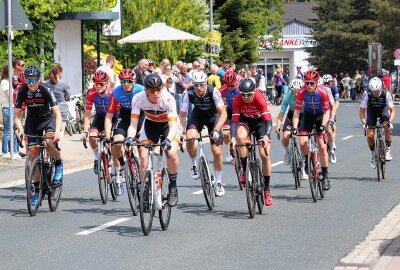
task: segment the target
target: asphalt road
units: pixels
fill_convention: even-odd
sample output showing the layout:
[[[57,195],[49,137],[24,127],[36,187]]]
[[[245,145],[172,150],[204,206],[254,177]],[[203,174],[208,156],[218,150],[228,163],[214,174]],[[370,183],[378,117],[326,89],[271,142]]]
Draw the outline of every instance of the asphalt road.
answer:
[[[330,269],[364,237],[394,205],[398,203],[400,198],[398,156],[400,147],[399,140],[400,126],[396,125],[392,147],[393,161],[388,164],[388,179],[377,183],[376,171],[370,168],[370,153],[359,123],[357,105],[345,104],[340,109],[338,117],[337,151],[338,163],[330,166],[329,170],[332,186],[325,199],[313,203],[307,181],[299,190],[294,190],[294,182],[288,166],[283,164],[283,150],[274,137],[271,156],[274,164],[271,182],[273,205],[264,209],[264,214],[250,219],[247,210],[245,192],[238,189],[233,165],[225,165],[223,174],[226,191],[225,197],[216,199],[216,208],[212,211],[208,210],[198,182],[193,181],[190,176],[190,162],[187,153],[181,155],[181,164],[179,172],[179,204],[173,209],[171,222],[167,231],[162,231],[157,218],[154,219],[152,232],[147,238],[142,234],[139,217],[133,217],[125,194],[115,202],[109,201],[107,205],[102,205],[98,191],[96,177],[90,169],[65,176],[62,200],[57,211],[51,214],[46,201],[34,217],[30,217],[26,209],[25,186],[19,186],[0,190],[0,269],[153,269],[157,268],[174,269]],[[86,231],[102,225],[97,231]],[[209,146],[205,145],[209,155]]]

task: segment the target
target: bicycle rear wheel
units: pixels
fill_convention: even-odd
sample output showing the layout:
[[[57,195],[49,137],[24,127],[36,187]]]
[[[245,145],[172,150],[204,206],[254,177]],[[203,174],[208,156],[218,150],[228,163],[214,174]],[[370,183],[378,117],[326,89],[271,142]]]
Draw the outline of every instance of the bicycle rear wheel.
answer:
[[[302,157],[299,150],[296,145],[295,150],[295,166],[296,176],[297,186],[299,187],[301,186],[302,176],[301,172],[302,166]]]
[[[318,185],[317,184],[318,180],[316,175],[316,170],[318,170],[315,160],[316,158],[316,156],[314,152],[310,152],[308,156],[308,176],[310,187],[312,197],[314,202],[317,202],[318,195],[318,191],[317,189]]]
[[[98,161],[98,182],[100,194],[101,199],[103,204],[106,204],[108,199],[108,187],[107,180],[108,182],[107,175],[108,165],[107,162],[106,162],[104,153],[102,153]]]
[[[262,214],[263,212],[264,200],[265,200],[264,195],[264,178],[260,168],[260,164],[258,159],[255,167],[257,176],[256,180],[257,201],[257,205],[259,214]]]
[[[116,201],[117,199],[116,183],[115,181],[111,181],[111,183],[109,185],[110,191],[113,201]]]
[[[243,174],[243,171],[237,149],[235,149],[234,153],[234,165],[235,171],[237,178],[240,190],[243,190],[243,185],[240,181],[241,178]]]
[[[133,163],[131,165],[128,161],[125,167],[126,187],[130,206],[134,216],[137,216],[138,212],[139,204],[139,196],[137,190],[137,183],[139,183],[138,163],[137,159],[134,155],[132,159]]]
[[[42,161],[41,161],[39,156],[37,156],[33,161],[31,164],[31,167],[29,171],[29,175],[27,178],[27,205],[28,211],[31,216],[35,216],[41,202],[42,194],[43,191],[41,183],[42,181],[41,179],[43,174],[42,173]],[[34,183],[33,181],[34,177],[39,177],[40,181],[39,186],[39,202],[35,205],[37,206],[32,206],[31,202],[33,197],[34,197],[35,192]]]
[[[49,185],[48,200],[50,210],[53,212],[57,210],[61,196],[62,190],[62,182],[58,184],[55,184],[53,179],[55,171],[55,161],[53,156],[52,158],[51,158],[49,175],[45,175],[50,178],[48,180]]]
[[[215,195],[213,183],[212,183],[210,170],[208,166],[207,162],[204,157],[200,157],[199,161],[200,173],[200,177],[202,185],[203,193],[208,207],[211,211],[214,207],[214,201]]]
[[[153,206],[153,192],[151,171],[146,171],[143,178],[142,177],[139,203],[140,209],[140,215],[141,227],[143,232],[146,237],[150,233],[152,225],[154,213]]]
[[[166,169],[163,169],[162,174],[162,200],[163,206],[162,210],[159,210],[159,216],[161,228],[166,231],[168,227],[170,222],[171,214],[171,208],[168,203],[168,197],[169,191],[168,193],[169,186],[168,188],[169,182],[169,180]]]
[[[375,147],[376,145],[375,153],[375,157],[377,173],[378,181],[381,181],[381,151],[381,146],[379,141],[377,138],[376,142]]]
[[[255,214],[256,196],[257,192],[256,187],[256,178],[254,174],[255,170],[254,166],[248,159],[246,169],[246,187],[245,185],[248,210],[251,218],[254,218]]]

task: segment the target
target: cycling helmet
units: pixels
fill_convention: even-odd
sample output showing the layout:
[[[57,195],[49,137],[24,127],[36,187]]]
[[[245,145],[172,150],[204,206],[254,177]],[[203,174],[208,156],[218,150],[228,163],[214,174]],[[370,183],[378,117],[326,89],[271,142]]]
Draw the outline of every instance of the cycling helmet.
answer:
[[[27,67],[24,71],[25,78],[26,77],[40,77],[41,73],[41,72],[38,66],[31,65]]]
[[[157,88],[161,88],[162,86],[162,80],[160,76],[156,74],[148,74],[144,79],[144,86],[146,89]]]
[[[375,92],[382,90],[382,81],[377,77],[373,77],[369,82],[368,86],[369,86],[370,91]]]
[[[26,77],[25,79],[24,73],[20,73],[19,75],[18,73],[18,83],[21,84],[25,83],[26,81]]]
[[[241,80],[239,87],[240,92],[245,93],[250,93],[254,91],[256,87],[256,86],[254,81],[248,78],[244,78],[246,79]]]
[[[224,81],[226,85],[231,85],[236,84],[237,78],[237,77],[236,73],[232,70],[227,70],[229,71],[225,72],[224,77]]]
[[[322,78],[324,83],[329,83],[333,81],[333,77],[329,74],[324,74]]]
[[[99,70],[95,72],[93,76],[93,82],[108,82],[109,78],[107,73],[103,71]]]
[[[136,78],[135,74],[132,70],[128,68],[129,69],[124,69],[120,72],[119,77],[120,80],[130,79],[134,79]]]
[[[193,83],[203,83],[207,82],[208,77],[204,72],[200,71],[198,72],[194,72],[192,73],[192,77]]]
[[[304,84],[302,80],[300,79],[295,79],[291,81],[289,87],[289,88],[292,92],[294,90],[298,90],[302,87],[303,87]]]
[[[311,70],[307,71],[304,77],[304,81],[313,81],[318,82],[318,81],[320,78],[319,72],[314,70]]]

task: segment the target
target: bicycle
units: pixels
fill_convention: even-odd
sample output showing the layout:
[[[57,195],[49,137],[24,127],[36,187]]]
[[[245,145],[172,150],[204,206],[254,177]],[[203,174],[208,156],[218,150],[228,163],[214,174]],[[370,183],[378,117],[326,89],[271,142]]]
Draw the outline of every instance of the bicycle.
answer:
[[[210,138],[210,135],[205,136],[201,136],[197,137],[199,138],[187,139],[184,141],[197,140],[198,144],[197,149],[198,147],[198,165],[200,173],[200,177],[202,186],[203,194],[205,198],[207,206],[208,206],[209,210],[213,210],[215,203],[215,185],[214,181],[215,177],[214,172],[209,163],[204,151],[203,142],[202,138]]]
[[[251,140],[245,144],[239,144],[235,145],[236,150],[237,152],[237,147],[247,147],[248,151],[246,170],[245,174],[246,176],[246,184],[245,184],[247,204],[249,213],[251,218],[255,218],[255,207],[257,203],[259,215],[263,213],[264,199],[265,201],[264,192],[264,178],[261,170],[260,161],[256,156],[256,146],[260,146],[258,142],[256,142],[256,138],[253,131],[251,134]],[[268,155],[264,142],[261,143],[263,147],[266,155]]]
[[[139,190],[138,188],[140,184],[139,167],[139,162],[136,156],[133,151],[132,146],[126,149],[125,175],[126,183],[126,187],[130,206],[134,216],[137,216],[139,207],[140,207],[139,202]]]
[[[243,175],[243,170],[241,162],[237,149],[234,149],[232,144],[230,144],[230,148],[231,154],[234,159],[233,160],[235,171],[237,178],[240,190],[243,190],[243,185],[240,181],[240,180]]]
[[[273,86],[267,86],[265,93],[266,98],[273,106],[274,102],[274,99]]]
[[[108,199],[108,194],[109,188],[113,200],[115,201],[117,199],[115,179],[115,171],[112,160],[111,152],[109,147],[105,147],[105,136],[103,132],[98,135],[94,136],[89,136],[89,138],[97,138],[99,141],[99,145],[98,149],[99,153],[98,166],[98,182],[100,194],[101,199],[103,204],[106,204]],[[83,140],[83,144],[85,148],[87,148],[86,141],[87,140]]]
[[[378,181],[382,181],[380,180],[386,178],[386,160],[385,156],[386,152],[386,145],[384,139],[384,126],[380,119],[378,121],[378,125],[372,127],[368,127],[368,129],[375,129],[375,135],[376,133],[375,142],[375,157],[377,173]],[[364,132],[364,135],[366,135],[366,132]]]
[[[295,138],[291,136],[289,140],[289,152],[290,162],[291,168],[295,183],[295,189],[298,189],[301,185],[301,181],[302,177],[301,173],[302,163],[302,157],[300,151],[298,147],[296,138]],[[278,134],[278,140],[280,140],[280,134]]]
[[[169,177],[165,163],[162,158],[163,155],[162,144],[140,143],[133,146],[144,147],[148,149],[148,163],[138,188],[139,194],[139,203],[141,227],[143,232],[146,237],[150,233],[155,212],[157,209],[159,212],[159,217],[161,228],[166,231],[170,223],[171,213],[171,208],[168,203],[169,189]],[[156,157],[158,161],[158,166],[156,174],[154,168],[154,158]],[[156,153],[153,148],[158,146],[160,148],[160,152]]]
[[[47,146],[45,140],[48,139],[53,139],[53,137],[39,136],[25,135],[26,137],[35,138],[39,140],[39,146],[40,150],[38,155],[30,163],[30,169],[25,171],[30,173],[29,174],[26,181],[27,193],[27,203],[28,211],[31,216],[35,216],[38,209],[41,205],[45,195],[47,195],[49,207],[52,212],[56,211],[58,207],[61,196],[62,188],[62,181],[59,183],[54,183],[53,179],[55,171],[55,158],[47,152]],[[32,199],[35,194],[35,188],[33,178],[38,176],[40,177],[39,182],[39,201],[34,207],[31,203]],[[60,151],[56,143],[56,149]]]
[[[75,104],[75,120],[77,128],[76,129],[78,133],[81,133],[83,131],[84,109],[84,101],[82,98],[82,96],[78,96],[71,99],[73,100],[76,98],[77,100]]]
[[[70,136],[77,133],[77,131],[75,127],[76,123],[76,121],[68,110],[68,114],[65,128]]]

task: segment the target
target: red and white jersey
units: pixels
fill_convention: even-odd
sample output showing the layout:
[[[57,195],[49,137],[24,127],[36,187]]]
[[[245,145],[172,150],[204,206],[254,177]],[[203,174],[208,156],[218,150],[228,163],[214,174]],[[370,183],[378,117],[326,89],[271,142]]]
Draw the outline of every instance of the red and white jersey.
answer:
[[[254,119],[261,118],[265,121],[271,120],[271,114],[268,109],[266,100],[264,96],[260,91],[256,90],[254,93],[254,97],[252,103],[245,103],[242,99],[240,94],[236,96],[233,102],[233,107],[232,122],[239,122],[241,115],[245,117]]]

